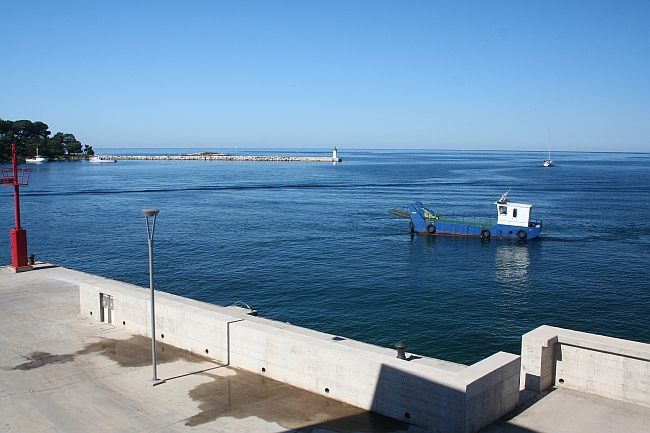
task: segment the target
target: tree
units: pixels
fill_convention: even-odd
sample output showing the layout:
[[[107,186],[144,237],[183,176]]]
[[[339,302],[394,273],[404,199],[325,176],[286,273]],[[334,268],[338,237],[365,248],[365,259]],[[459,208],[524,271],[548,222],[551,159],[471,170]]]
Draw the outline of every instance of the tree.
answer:
[[[11,145],[14,139],[13,130],[13,121],[4,120],[0,119],[0,160],[9,160],[11,151]]]
[[[84,148],[83,153],[89,155],[89,156],[93,156],[95,154],[93,149],[92,146],[86,145],[84,145]]]
[[[16,146],[18,157],[34,156],[36,152],[36,148],[45,147],[46,141],[50,134],[48,127],[44,122],[32,122],[28,120],[10,121],[5,121],[0,118],[0,158],[6,160],[11,158],[11,145],[13,142]]]
[[[63,138],[64,134],[62,132],[58,132],[57,134],[47,140],[47,156],[57,156],[65,154],[65,146],[63,142]]]
[[[19,158],[25,158],[34,156],[38,147],[39,154],[48,157],[54,157],[64,155],[66,151],[70,154],[82,153],[82,144],[77,140],[73,134],[68,134],[59,132],[51,138],[48,125],[42,122],[32,122],[28,120],[23,120],[13,121],[0,119],[0,161],[6,161],[11,159],[11,144],[14,143],[17,149],[17,154]]]
[[[69,155],[73,154],[77,154],[82,152],[82,143],[77,140],[73,134],[63,134],[63,142],[65,149]]]

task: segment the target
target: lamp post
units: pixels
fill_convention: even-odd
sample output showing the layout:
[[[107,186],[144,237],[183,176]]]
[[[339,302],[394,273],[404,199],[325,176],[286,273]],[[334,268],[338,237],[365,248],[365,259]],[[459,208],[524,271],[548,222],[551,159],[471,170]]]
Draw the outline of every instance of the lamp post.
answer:
[[[0,184],[14,187],[15,224],[15,228],[10,231],[12,255],[12,263],[9,269],[15,272],[20,272],[33,269],[29,263],[28,258],[26,232],[21,226],[19,190],[21,186],[27,186],[31,170],[23,168],[18,168],[18,163],[15,144],[12,143],[11,149],[12,161],[12,169],[4,168],[0,170],[1,175],[0,180]]]
[[[148,235],[149,263],[150,285],[151,324],[152,357],[153,373],[153,377],[150,382],[152,386],[158,385],[166,381],[158,378],[157,375],[156,347],[155,317],[154,294],[154,285],[153,256],[154,235],[156,219],[159,212],[159,209],[143,209],[142,212],[144,214],[146,222]],[[150,226],[149,217],[153,217],[152,223]]]

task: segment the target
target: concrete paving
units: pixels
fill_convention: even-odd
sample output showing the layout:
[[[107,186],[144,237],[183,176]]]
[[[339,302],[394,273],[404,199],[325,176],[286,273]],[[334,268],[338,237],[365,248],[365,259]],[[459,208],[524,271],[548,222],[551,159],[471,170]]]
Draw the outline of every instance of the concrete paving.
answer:
[[[261,376],[228,367],[158,342],[158,376],[167,382],[154,387],[146,382],[152,377],[150,340],[115,329],[111,326],[84,318],[79,313],[79,282],[98,277],[47,264],[38,264],[33,271],[15,274],[0,268],[0,431],[15,432],[108,432],[157,431],[228,432],[398,432],[423,433],[421,429],[301,390]],[[485,429],[485,433],[605,432],[617,431],[650,432],[650,409],[560,389],[533,397],[524,405],[504,419]]]
[[[512,413],[485,429],[480,433],[572,433],[583,432],[602,433],[609,432],[644,433],[650,432],[650,408],[617,401],[597,396],[566,389],[557,388],[548,392],[544,392],[534,397]]]

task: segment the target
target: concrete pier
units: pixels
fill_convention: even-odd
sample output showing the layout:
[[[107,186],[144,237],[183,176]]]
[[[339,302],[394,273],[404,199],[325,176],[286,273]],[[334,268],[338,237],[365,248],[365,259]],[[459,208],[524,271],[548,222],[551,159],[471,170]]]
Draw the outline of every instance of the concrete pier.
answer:
[[[132,334],[112,325],[79,316],[79,283],[118,282],[48,264],[37,263],[33,271],[16,274],[0,267],[0,432],[197,432],[246,433],[309,432],[369,432],[381,425],[381,432],[402,431],[420,433],[424,431],[395,420],[290,386],[266,377],[227,366],[160,342],[158,346],[159,376],[167,382],[154,388],[145,382],[151,377],[151,339]]]
[[[495,421],[518,405],[520,356],[499,352],[471,366],[467,366],[406,353],[405,360],[397,358],[395,349],[388,349],[263,318],[249,315],[247,309],[216,306],[159,291],[156,295],[156,339],[221,363],[282,382],[307,391],[427,429],[442,432],[474,433]],[[133,285],[101,279],[79,283],[80,313],[87,318],[107,322],[134,335],[151,336],[149,291]]]
[[[16,274],[0,267],[0,431],[106,431],[329,432],[467,432],[472,423],[456,424],[457,414],[472,414],[467,398],[459,400],[461,379],[473,376],[471,368],[498,371],[503,362],[491,358],[471,367],[429,359],[398,360],[392,349],[377,348],[337,336],[328,343],[319,333],[248,315],[244,309],[213,306],[157,292],[157,319],[159,374],[167,383],[152,388],[146,382],[151,376],[151,345],[146,333],[147,306],[140,312],[146,318],[138,320],[139,292],[146,289],[49,264],[37,263],[33,271]],[[544,391],[519,390],[519,373],[514,376],[520,405],[484,430],[490,433],[612,432],[650,432],[650,406],[606,398],[593,385],[588,393],[575,390],[584,382],[573,382],[583,370],[587,376],[604,371],[592,358],[614,370],[622,361],[609,355],[633,359],[622,368],[626,385],[643,390],[646,382],[645,345],[544,326],[525,338],[525,377],[538,374],[543,382],[548,370],[553,377]],[[366,369],[373,365],[362,358],[365,351],[391,371],[391,382],[406,384],[410,399],[402,402],[398,394],[378,405],[379,410],[413,410],[411,419],[395,420],[340,401],[340,389],[349,378],[337,385],[335,377],[353,372],[358,383],[366,382],[377,402],[381,402],[381,388],[391,390],[391,385],[356,368],[346,356],[360,358]],[[308,377],[310,368],[325,374],[325,365],[338,365],[330,379],[323,375],[315,393],[291,385],[290,368],[302,358],[303,377]],[[215,360],[222,355],[218,341],[205,342],[196,337],[198,328],[214,325],[213,317],[228,317],[225,337],[231,344],[224,363]],[[484,391],[477,407],[490,407],[503,400],[501,394],[489,391],[504,378],[488,374],[481,387]],[[560,344],[560,352],[573,355],[562,359],[552,358],[536,370],[535,355]],[[92,288],[101,288],[103,294],[114,296],[114,311],[100,312],[100,298],[93,295]],[[424,428],[413,424],[413,418],[429,416],[437,424]],[[428,405],[408,407],[429,394]],[[338,355],[328,354],[329,343],[341,349]],[[574,347],[597,352],[595,356],[573,351]],[[288,372],[282,381],[272,377],[282,370]],[[329,392],[321,388],[326,380],[332,380]],[[447,404],[447,410],[437,413],[435,407]],[[282,336],[291,336],[295,342],[291,346]],[[217,328],[213,328],[213,340],[219,340]],[[576,359],[586,363],[586,369],[576,365]],[[453,406],[465,401],[462,411]],[[349,382],[350,395],[357,393]],[[314,352],[312,341],[322,350]]]
[[[243,161],[266,162],[341,162],[343,159],[336,157],[280,156],[262,156],[240,155],[214,154],[189,154],[185,155],[160,155],[156,156],[148,155],[125,155],[103,156],[105,158],[111,158],[117,160],[169,160],[178,161],[182,160],[199,161]]]

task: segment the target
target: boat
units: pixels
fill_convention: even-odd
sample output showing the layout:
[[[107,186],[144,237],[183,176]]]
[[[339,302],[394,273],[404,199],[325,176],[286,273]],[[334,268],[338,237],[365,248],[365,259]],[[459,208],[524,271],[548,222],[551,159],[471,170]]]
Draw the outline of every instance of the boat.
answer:
[[[108,157],[98,156],[93,156],[89,158],[89,162],[94,163],[116,163],[117,161],[116,159]]]
[[[50,158],[44,157],[38,153],[38,148],[37,146],[36,153],[36,154],[34,158],[26,158],[25,162],[28,163],[36,163],[34,164],[47,163],[49,159]]]
[[[445,236],[453,236],[506,239],[524,240],[537,238],[542,230],[542,221],[532,220],[531,215],[532,204],[516,203],[507,199],[508,191],[496,202],[497,218],[470,218],[451,216],[444,216],[428,209],[419,201],[408,205],[408,212],[393,210],[389,211],[399,216],[410,218],[410,225],[411,233],[418,233],[426,235]]]
[[[549,167],[553,166],[553,161],[551,160],[550,149],[550,129],[549,127],[548,134],[548,158],[544,161],[543,166],[545,167]]]

